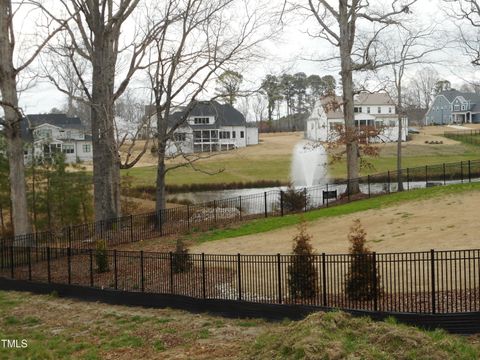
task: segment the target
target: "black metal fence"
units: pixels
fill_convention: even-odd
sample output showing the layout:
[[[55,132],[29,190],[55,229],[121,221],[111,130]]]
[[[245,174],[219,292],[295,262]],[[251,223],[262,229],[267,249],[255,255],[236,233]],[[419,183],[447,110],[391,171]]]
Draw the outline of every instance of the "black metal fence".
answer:
[[[212,201],[205,203],[178,207],[150,213],[126,216],[114,219],[66,227],[55,231],[40,232],[4,239],[0,241],[1,246],[64,247],[87,249],[93,247],[97,239],[104,239],[110,248],[126,243],[201,230],[207,230],[215,227],[259,217],[281,216],[296,212],[313,210],[380,195],[399,192],[399,182],[405,191],[420,188],[458,183],[480,181],[480,160],[473,160],[454,163],[448,163],[403,169],[400,173],[393,171],[361,177],[361,178],[305,188],[296,188],[297,198],[303,199],[301,204],[288,202],[287,193],[281,188],[256,194]],[[358,184],[361,193],[353,193],[351,189]]]
[[[451,139],[475,145],[480,145],[480,130],[475,130],[471,129],[473,130],[451,131],[444,132],[444,136]]]
[[[62,248],[8,247],[1,249],[0,258],[4,265],[0,271],[0,277],[18,280],[27,280],[40,283],[78,285],[103,289],[149,293],[182,295],[200,299],[241,300],[255,303],[312,305],[331,308],[426,314],[476,312],[480,311],[480,250],[436,251],[355,255],[341,254],[336,255],[320,254],[309,258],[295,255],[222,255],[161,253],[111,250],[101,255],[92,249]],[[299,266],[305,266],[306,261],[313,271],[306,283],[304,277],[298,275]],[[107,271],[100,273],[97,256],[101,256],[108,265]]]

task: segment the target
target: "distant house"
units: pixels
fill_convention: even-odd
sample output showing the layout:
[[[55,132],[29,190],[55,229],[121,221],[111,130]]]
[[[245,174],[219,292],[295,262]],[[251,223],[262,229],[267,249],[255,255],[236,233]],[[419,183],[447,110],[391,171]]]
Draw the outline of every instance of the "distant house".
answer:
[[[474,93],[461,92],[453,89],[451,90],[444,91],[436,95],[425,117],[425,121],[426,125],[444,125],[453,124],[476,123],[480,123],[480,96]]]
[[[77,161],[91,161],[93,157],[92,154],[92,137],[86,130],[78,117],[69,117],[65,114],[32,114],[25,117],[21,122],[22,137],[25,143],[25,162],[31,161],[33,156],[40,158],[50,158],[54,153],[63,152],[67,163],[73,163]]]
[[[174,134],[174,139],[167,141],[167,155],[172,156],[181,153],[187,154],[192,153],[224,151],[258,144],[258,128],[254,126],[249,126],[244,116],[232,106],[228,104],[221,104],[215,101],[198,101],[187,116],[183,109],[173,113],[170,117],[168,127],[170,128],[179,125]],[[156,133],[156,116],[153,114],[150,121],[152,134]]]
[[[355,96],[354,101],[354,109],[355,125],[360,129],[364,129],[368,128],[377,129],[375,137],[368,137],[368,142],[394,142],[398,140],[398,118],[395,105],[393,101],[387,93],[370,93],[364,92]],[[336,129],[340,126],[344,126],[344,117],[341,97],[328,97],[316,102],[311,116],[307,119],[306,134],[306,138],[315,141],[327,142],[335,140],[338,136]],[[402,125],[402,141],[406,141],[406,137],[408,125],[408,119],[404,117]]]

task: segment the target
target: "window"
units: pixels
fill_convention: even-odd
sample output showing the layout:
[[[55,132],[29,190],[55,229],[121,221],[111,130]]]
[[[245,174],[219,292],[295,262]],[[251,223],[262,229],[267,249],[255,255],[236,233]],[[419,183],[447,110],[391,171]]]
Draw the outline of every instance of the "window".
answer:
[[[354,113],[361,113],[361,107],[354,107]]]
[[[219,134],[219,138],[222,139],[230,139],[230,132],[228,131],[220,131]]]
[[[240,138],[244,138],[244,131],[240,131]]]
[[[85,153],[90,153],[91,151],[91,145],[89,144],[83,144],[82,149],[84,154]]]
[[[186,133],[175,133],[174,136],[174,140],[177,141],[186,141]]]
[[[236,131],[232,131],[232,139],[235,139],[236,137]]]
[[[377,110],[380,115],[381,112],[381,107],[378,107]]]
[[[74,145],[72,144],[64,144],[63,147],[63,153],[68,154],[73,154],[74,152]]]
[[[370,112],[370,107],[367,107],[367,113],[370,114],[371,110]]]
[[[457,111],[458,111],[460,107],[459,106],[457,103],[455,106],[454,104],[454,110]]]
[[[52,133],[51,129],[38,129],[40,130],[36,130],[35,133],[38,138],[50,138],[52,137]]]
[[[388,113],[392,113],[392,108],[390,106],[388,111],[390,112]]]
[[[201,124],[207,124],[211,123],[208,121],[211,120],[207,117],[195,117],[194,120],[194,124],[198,125]]]
[[[396,125],[396,121],[394,120],[390,120],[389,123],[390,128],[391,127],[395,127]]]

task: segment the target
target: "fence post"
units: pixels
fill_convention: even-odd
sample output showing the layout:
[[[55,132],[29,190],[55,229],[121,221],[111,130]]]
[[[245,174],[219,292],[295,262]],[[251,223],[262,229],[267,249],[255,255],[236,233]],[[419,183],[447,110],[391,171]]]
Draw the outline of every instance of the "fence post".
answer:
[[[100,220],[100,238],[103,239],[103,229],[104,231],[103,227],[104,221],[102,220]]]
[[[471,160],[468,160],[468,175],[469,183],[471,183]]]
[[[201,254],[202,268],[202,291],[203,299],[207,298],[206,297],[206,281],[205,264],[205,254],[203,253]]]
[[[432,313],[435,314],[436,312],[436,295],[435,276],[435,253],[434,249],[431,249],[431,297]]]
[[[349,203],[350,201],[350,179],[347,179],[347,199]]]
[[[10,246],[10,263],[11,277],[13,280],[14,276],[14,247],[12,246]]]
[[[373,252],[372,255],[373,259],[372,267],[373,267],[372,271],[373,279],[372,278],[373,282],[374,300],[374,311],[377,311],[378,309],[378,294],[377,273],[376,256],[376,252]]]
[[[133,215],[130,215],[130,234],[131,242],[133,242],[134,241],[133,236],[134,238],[133,229]]]
[[[190,230],[190,207],[187,203],[187,230]]]
[[[69,243],[68,247],[71,248],[72,246],[72,234],[71,236],[72,229],[71,224],[68,228],[68,239]]]
[[[461,172],[461,183],[465,182],[464,181],[463,168],[463,161],[460,162],[461,170],[460,168]]]
[[[170,293],[173,294],[173,254],[170,250],[169,254],[170,262]]]
[[[280,190],[280,202],[281,214],[282,218],[284,215],[284,211],[283,196],[283,192],[284,191]]]
[[[31,255],[31,248],[29,245],[28,250],[28,278],[30,282],[32,279],[32,272]]]
[[[445,163],[441,164],[443,165],[443,182],[445,186],[446,184],[446,167]]]
[[[278,252],[277,254],[277,263],[278,281],[278,303],[281,304],[282,302],[282,285],[281,266],[281,256]]]
[[[213,201],[214,209],[214,224],[217,224],[217,205],[216,200]]]
[[[91,247],[89,250],[90,272],[90,285],[92,288],[94,284],[93,271],[93,252]]]
[[[116,291],[118,288],[118,278],[117,261],[117,250],[115,249],[113,250],[114,264],[114,287]]]
[[[307,189],[305,186],[304,191],[304,212],[307,212],[307,199],[308,201],[307,196]]]
[[[323,302],[323,306],[326,307],[328,306],[327,301],[327,296],[326,271],[326,257],[325,253],[322,253],[322,288]]]
[[[267,192],[264,192],[264,205],[265,219],[268,215],[267,209],[268,211],[267,206]]]
[[[144,253],[143,251],[144,250],[140,251],[140,265],[141,283],[141,292],[144,292]]]
[[[47,275],[48,283],[51,283],[51,266],[50,259],[51,261],[50,247],[47,247]]]
[[[390,171],[387,171],[387,176],[388,184],[387,193],[390,193],[391,182]]]
[[[70,286],[71,282],[71,247],[67,248],[67,252],[68,274],[68,283]]]
[[[410,178],[409,169],[408,166],[406,170],[407,172],[407,190],[410,190]]]
[[[239,199],[239,208],[240,216],[240,220],[242,220],[242,198],[240,194]]]
[[[426,165],[425,168],[425,187],[427,187],[428,181],[428,165]]]
[[[371,195],[371,190],[370,179],[370,175],[367,175],[367,179],[368,191],[368,196],[370,199]]]
[[[241,256],[239,252],[237,255],[237,272],[238,290],[238,300],[242,300],[242,296],[241,277]]]
[[[326,199],[327,209],[329,206],[329,186],[327,182],[326,187],[326,192],[327,196],[325,200],[322,195],[322,204],[326,203],[325,202]]]

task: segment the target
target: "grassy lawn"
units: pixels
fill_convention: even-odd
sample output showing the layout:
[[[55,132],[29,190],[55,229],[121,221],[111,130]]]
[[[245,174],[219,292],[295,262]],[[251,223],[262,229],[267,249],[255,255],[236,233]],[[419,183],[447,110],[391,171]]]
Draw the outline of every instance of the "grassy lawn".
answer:
[[[197,171],[190,167],[179,168],[167,173],[167,184],[186,185],[192,184],[211,183],[251,182],[263,180],[288,182],[290,174],[290,165],[291,157],[286,155],[271,155],[262,159],[257,158],[253,160],[247,157],[225,157],[221,156],[196,164],[195,167],[205,172]],[[121,174],[128,174],[133,177],[134,185],[154,185],[156,177],[156,166],[149,166],[147,167],[138,167],[128,170],[123,170]],[[221,171],[222,172],[210,176],[208,173],[213,173]]]
[[[222,229],[215,229],[205,233],[189,235],[189,240],[200,242],[224,239],[266,232],[297,224],[303,219],[307,221],[312,221],[322,218],[339,216],[358,212],[390,206],[404,202],[428,199],[434,197],[441,197],[446,195],[471,191],[480,191],[480,183],[471,183],[421,189],[387,195],[380,196],[369,199],[356,201],[346,204],[328,208],[321,209],[301,214],[290,215],[282,217],[275,217],[263,219],[259,219],[244,223],[234,227]]]
[[[10,349],[0,348],[0,359],[228,359],[380,359],[477,359],[480,355],[478,338],[453,336],[441,331],[423,331],[415,328],[397,324],[391,319],[384,322],[374,322],[367,318],[354,318],[341,312],[313,314],[301,321],[284,321],[280,323],[270,323],[260,319],[237,320],[168,309],[150,309],[83,302],[50,296],[0,291],[1,339],[27,339],[28,347],[24,349]]]
[[[278,149],[278,154],[273,150],[266,152],[262,155],[262,145],[250,147],[239,153],[228,153],[198,162],[195,167],[206,172],[197,171],[190,167],[175,169],[167,174],[167,185],[182,185],[210,183],[254,182],[259,180],[278,181],[288,184],[290,176],[291,154],[281,147],[281,143],[275,145]],[[442,145],[414,144],[406,143],[403,150],[403,167],[416,167],[435,164],[480,159],[480,147],[467,144]],[[380,156],[375,158],[365,158],[372,166],[361,171],[362,176],[396,169],[396,149],[395,144],[383,144],[381,148]],[[122,171],[122,174],[128,174],[133,177],[133,185],[154,185],[156,176],[156,166],[144,166]],[[329,177],[334,178],[346,178],[346,165],[344,160],[329,165]],[[223,170],[215,175],[210,175],[204,172],[213,173]]]

